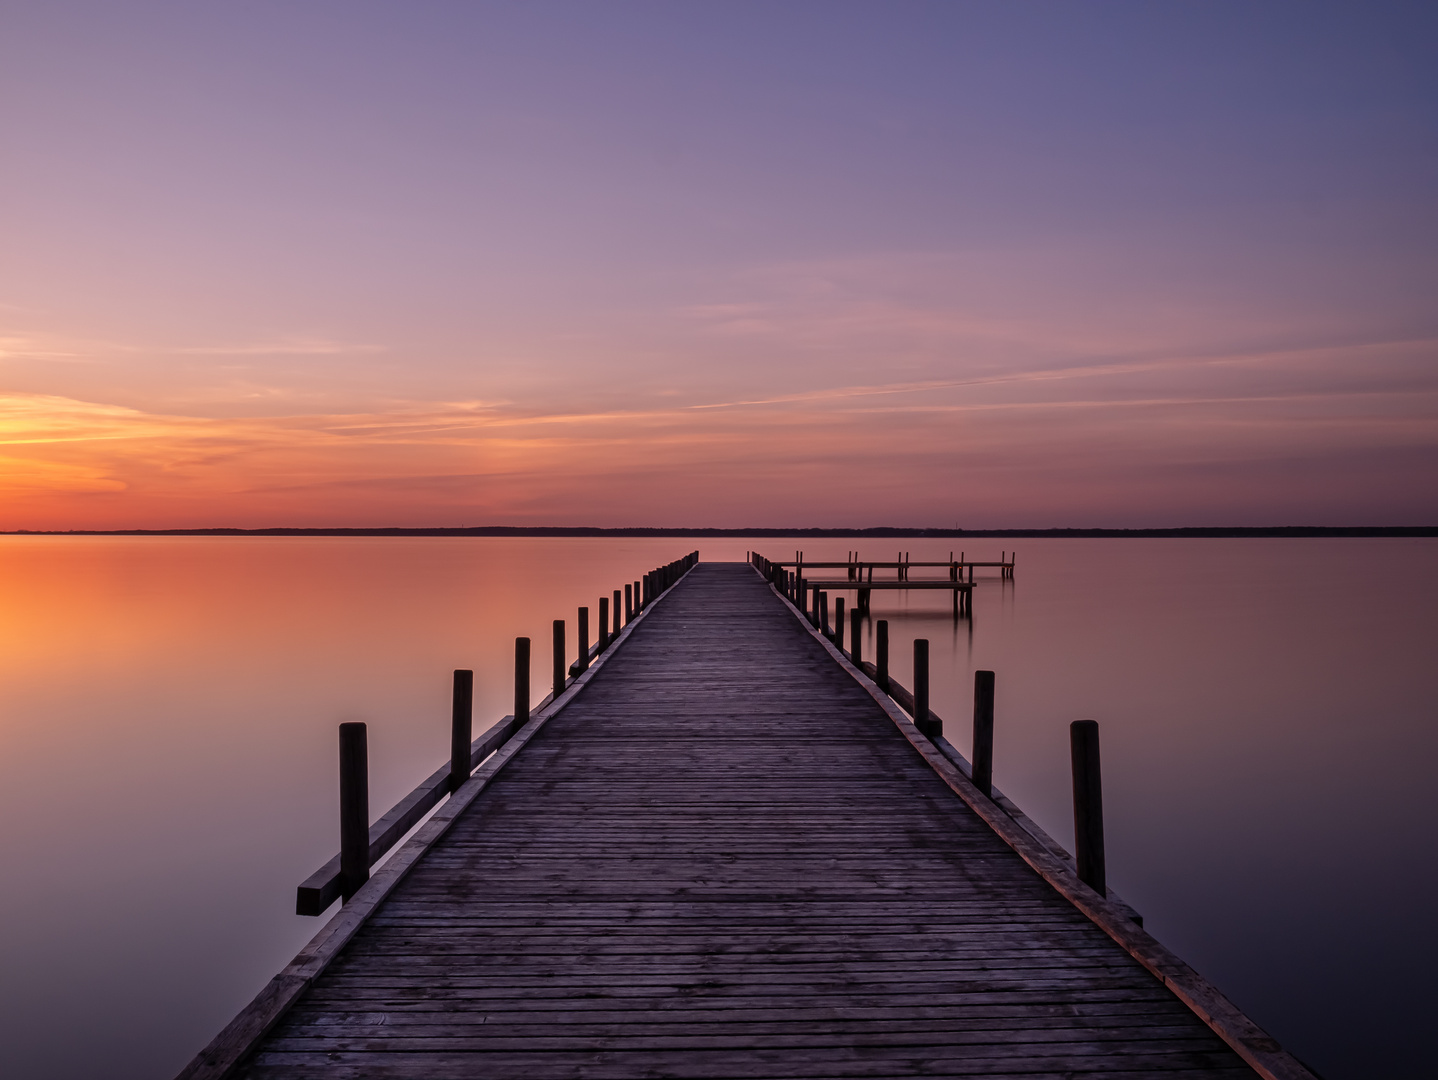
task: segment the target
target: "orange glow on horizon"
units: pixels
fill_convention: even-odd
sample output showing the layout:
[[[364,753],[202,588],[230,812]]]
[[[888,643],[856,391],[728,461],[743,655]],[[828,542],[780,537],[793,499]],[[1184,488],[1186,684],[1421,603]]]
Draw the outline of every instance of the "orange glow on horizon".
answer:
[[[1225,512],[1230,523],[1314,522],[1320,495],[1340,486],[1371,516],[1391,519],[1414,478],[1405,458],[1435,441],[1434,393],[1322,389],[1314,376],[1340,361],[1401,370],[1423,363],[1434,343],[1417,342],[1334,350],[1120,362],[943,380],[817,387],[805,392],[702,401],[694,390],[626,409],[546,410],[513,404],[409,402],[357,412],[222,417],[155,412],[52,395],[0,394],[0,527],[10,529],[527,524],[672,525],[939,525],[1202,524]],[[1272,498],[1275,473],[1291,460],[1331,462]],[[1377,485],[1342,462],[1383,454],[1397,465]]]

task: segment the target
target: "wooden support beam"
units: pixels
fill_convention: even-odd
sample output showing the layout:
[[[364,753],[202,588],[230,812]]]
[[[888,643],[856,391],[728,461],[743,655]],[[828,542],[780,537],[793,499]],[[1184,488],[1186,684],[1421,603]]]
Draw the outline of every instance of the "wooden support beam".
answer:
[[[995,675],[993,671],[981,670],[975,672],[973,727],[973,751],[972,782],[987,797],[992,797],[993,736],[995,688]]]
[[[589,611],[588,607],[580,606],[577,611],[577,662],[580,673],[588,667],[589,659]]]
[[[556,699],[563,693],[566,681],[566,633],[564,620],[554,620],[552,632],[552,697]]]
[[[514,715],[522,725],[529,720],[530,691],[530,666],[531,643],[529,637],[516,637],[515,645]]]
[[[875,682],[883,692],[889,693],[891,689],[889,671],[889,642],[888,633],[889,625],[887,620],[879,620],[876,624],[876,667]]]
[[[929,641],[925,639],[915,639],[913,646],[914,710],[913,717],[916,726],[923,735],[932,738],[941,734],[941,722],[932,716],[929,709]]]
[[[1106,877],[1098,723],[1093,720],[1075,720],[1070,724],[1075,834],[1075,859],[1079,878],[1102,897],[1106,892]]]
[[[450,774],[450,791],[455,790],[468,779],[471,771],[469,754],[472,735],[473,671],[460,669],[453,672]]]
[[[364,722],[349,722],[339,725],[340,757],[340,772],[341,896],[348,901],[369,878],[368,842],[368,799],[367,728]]]

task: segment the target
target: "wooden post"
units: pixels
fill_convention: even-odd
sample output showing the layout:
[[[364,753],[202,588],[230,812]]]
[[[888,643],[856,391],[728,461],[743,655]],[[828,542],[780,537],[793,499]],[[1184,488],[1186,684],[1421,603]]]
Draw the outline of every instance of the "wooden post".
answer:
[[[451,792],[457,790],[470,776],[472,729],[473,671],[458,669],[453,672],[451,757],[449,788]]]
[[[612,636],[617,638],[622,628],[620,616],[621,592],[617,589],[613,591],[612,598],[613,603],[612,608],[613,615]]]
[[[553,664],[552,669],[552,698],[556,700],[564,691],[566,679],[565,647],[566,641],[565,620],[553,620],[552,645]]]
[[[342,898],[347,902],[369,878],[367,727],[363,722],[340,723],[340,809]]]
[[[974,784],[985,796],[992,797],[993,729],[994,717],[995,676],[993,671],[981,670],[975,671],[972,762],[972,779]]]
[[[914,720],[921,733],[930,738],[940,735],[942,731],[938,721],[931,719],[929,705],[929,643],[927,639],[914,639],[914,699],[915,705]]]
[[[601,654],[607,649],[609,642],[609,597],[600,597],[598,603],[598,625],[597,630],[598,650]]]
[[[1078,877],[1102,896],[1106,896],[1106,879],[1098,723],[1093,720],[1076,720],[1070,725],[1075,829],[1075,851]]]
[[[589,664],[589,642],[588,638],[589,626],[589,608],[579,606],[577,623],[578,631],[577,645],[578,651],[577,662],[580,673],[586,670]]]
[[[862,669],[862,621],[863,613],[856,607],[850,614],[850,653],[852,662],[855,667]]]
[[[831,636],[831,631],[829,619],[829,598],[826,590],[820,590],[818,593],[818,598],[821,632],[826,636]]]
[[[633,584],[633,589],[636,615],[642,609],[641,584],[637,579]]]
[[[833,639],[835,645],[841,652],[844,648],[845,614],[845,601],[843,597],[836,597],[835,601],[834,622],[834,630]]]
[[[879,620],[876,624],[876,684],[886,693],[890,691],[889,670],[888,620]]]
[[[517,637],[515,643],[515,697],[513,714],[518,724],[522,725],[528,722],[530,713],[529,709],[530,697],[530,671],[531,643],[528,637]]]
[[[629,584],[624,585],[624,616],[626,625],[633,620],[634,615],[633,604],[633,587]]]

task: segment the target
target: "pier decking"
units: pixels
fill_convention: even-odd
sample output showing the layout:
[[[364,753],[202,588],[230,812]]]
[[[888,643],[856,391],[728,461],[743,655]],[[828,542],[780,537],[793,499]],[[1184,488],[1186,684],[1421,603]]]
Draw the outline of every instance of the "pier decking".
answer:
[[[1100,1076],[1227,1077],[1263,1075],[1308,1075],[1257,1033],[1242,1056],[1152,972],[1169,959],[1140,963],[1132,939],[1123,944],[1041,874],[957,793],[954,771],[892,706],[885,706],[749,565],[702,563],[644,613],[556,710],[530,721],[352,900],[266,994],[181,1075],[196,1078],[723,1077]]]

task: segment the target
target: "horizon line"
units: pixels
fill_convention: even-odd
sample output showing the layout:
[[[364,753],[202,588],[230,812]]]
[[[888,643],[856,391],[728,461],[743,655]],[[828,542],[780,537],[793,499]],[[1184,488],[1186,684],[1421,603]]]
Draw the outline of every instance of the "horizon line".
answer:
[[[558,526],[373,527],[282,527],[248,528],[226,527],[139,529],[0,530],[0,536],[183,536],[482,537],[678,537],[933,538],[996,537],[1035,538],[1324,538],[1438,537],[1438,526],[1329,526],[1289,525],[1277,526],[1097,527],[1000,528],[978,529],[878,526],[857,528],[795,527],[701,528]]]

